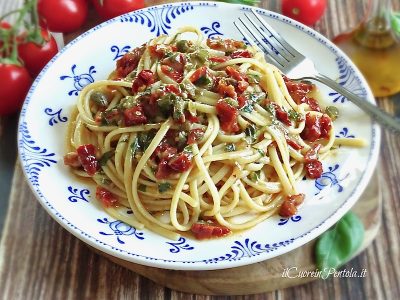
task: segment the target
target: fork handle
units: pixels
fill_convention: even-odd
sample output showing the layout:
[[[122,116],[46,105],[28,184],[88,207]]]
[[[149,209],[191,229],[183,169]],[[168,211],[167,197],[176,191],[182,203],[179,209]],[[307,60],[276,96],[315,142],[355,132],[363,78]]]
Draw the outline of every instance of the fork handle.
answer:
[[[344,88],[336,82],[330,78],[319,73],[312,77],[304,77],[304,79],[313,79],[322,83],[336,91],[346,97],[350,101],[356,105],[363,110],[379,123],[389,129],[397,133],[400,133],[400,121],[369,102],[353,93]]]

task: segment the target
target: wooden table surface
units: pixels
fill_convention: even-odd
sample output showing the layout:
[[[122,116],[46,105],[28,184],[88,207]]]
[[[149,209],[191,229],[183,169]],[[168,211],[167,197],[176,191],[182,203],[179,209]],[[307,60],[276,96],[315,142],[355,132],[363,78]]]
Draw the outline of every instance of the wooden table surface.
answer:
[[[170,290],[113,263],[95,253],[84,244],[61,227],[48,215],[35,199],[24,180],[20,166],[16,159],[16,131],[18,115],[0,118],[0,232],[1,236],[0,253],[0,299],[223,299],[231,297],[192,295]],[[234,299],[319,299],[323,297],[331,299],[400,299],[400,176],[400,138],[386,131],[383,131],[380,159],[378,165],[379,180],[383,191],[383,214],[382,225],[375,241],[365,251],[345,265],[343,268],[358,270],[367,269],[366,278],[330,278],[326,280],[319,280],[296,287],[264,294],[234,297]],[[329,38],[355,25],[364,13],[363,0],[330,0],[325,16],[314,28]],[[390,98],[378,99],[379,105],[384,109],[400,116],[400,94]],[[21,4],[23,0],[0,0],[0,16]],[[279,12],[280,1],[264,0],[259,6]],[[400,11],[400,0],[393,0],[393,7]],[[68,39],[79,33],[75,33],[67,37]]]

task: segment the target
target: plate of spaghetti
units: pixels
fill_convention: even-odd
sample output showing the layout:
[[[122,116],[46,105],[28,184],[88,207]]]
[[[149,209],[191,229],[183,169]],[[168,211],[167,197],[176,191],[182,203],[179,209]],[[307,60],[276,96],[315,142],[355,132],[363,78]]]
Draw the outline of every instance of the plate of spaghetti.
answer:
[[[81,240],[102,251],[128,261],[150,266],[173,269],[202,270],[228,268],[254,263],[280,255],[301,246],[326,230],[351,208],[367,185],[377,161],[380,138],[380,128],[364,113],[340,95],[329,89],[311,82],[297,82],[287,77],[267,61],[258,49],[249,45],[230,23],[250,7],[214,2],[186,2],[151,7],[118,17],[95,27],[68,44],[44,69],[33,84],[21,112],[18,139],[20,158],[27,180],[39,201],[52,217]],[[338,80],[340,84],[373,103],[373,97],[362,76],[345,55],[326,39],[311,29],[278,14],[260,9],[259,13],[285,38],[314,61],[322,73]]]

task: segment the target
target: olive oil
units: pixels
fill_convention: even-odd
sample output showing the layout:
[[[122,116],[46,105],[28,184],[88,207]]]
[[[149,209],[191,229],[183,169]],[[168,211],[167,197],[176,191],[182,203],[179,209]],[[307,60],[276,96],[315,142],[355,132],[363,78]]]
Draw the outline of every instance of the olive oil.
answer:
[[[375,97],[385,97],[400,92],[400,41],[396,37],[390,25],[390,1],[375,1],[370,1],[372,16],[367,18],[354,30],[348,33],[341,34],[333,39],[334,43],[342,49],[352,60],[364,75],[373,92]],[[387,7],[381,3],[383,2],[387,3]]]

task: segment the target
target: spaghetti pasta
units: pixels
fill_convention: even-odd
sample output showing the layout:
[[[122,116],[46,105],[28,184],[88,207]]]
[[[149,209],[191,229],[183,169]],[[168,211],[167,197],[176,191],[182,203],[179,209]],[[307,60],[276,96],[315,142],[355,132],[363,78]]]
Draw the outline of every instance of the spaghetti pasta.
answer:
[[[96,196],[110,215],[138,228],[146,228],[171,239],[178,239],[182,232],[192,232],[198,239],[224,236],[231,232],[250,228],[277,213],[284,217],[293,215],[305,197],[297,189],[297,183],[302,177],[317,178],[322,174],[321,158],[328,156],[334,145],[363,146],[363,141],[356,139],[335,139],[333,128],[334,115],[331,110],[323,110],[312,96],[315,86],[305,82],[292,82],[275,67],[265,61],[263,54],[239,41],[228,39],[205,39],[195,27],[184,27],[171,36],[160,36],[128,53],[117,62],[117,66],[107,79],[88,84],[81,92],[70,119],[67,136],[68,149],[63,161],[79,176],[91,178],[97,185]],[[126,214],[126,208],[131,210],[133,214]]]

